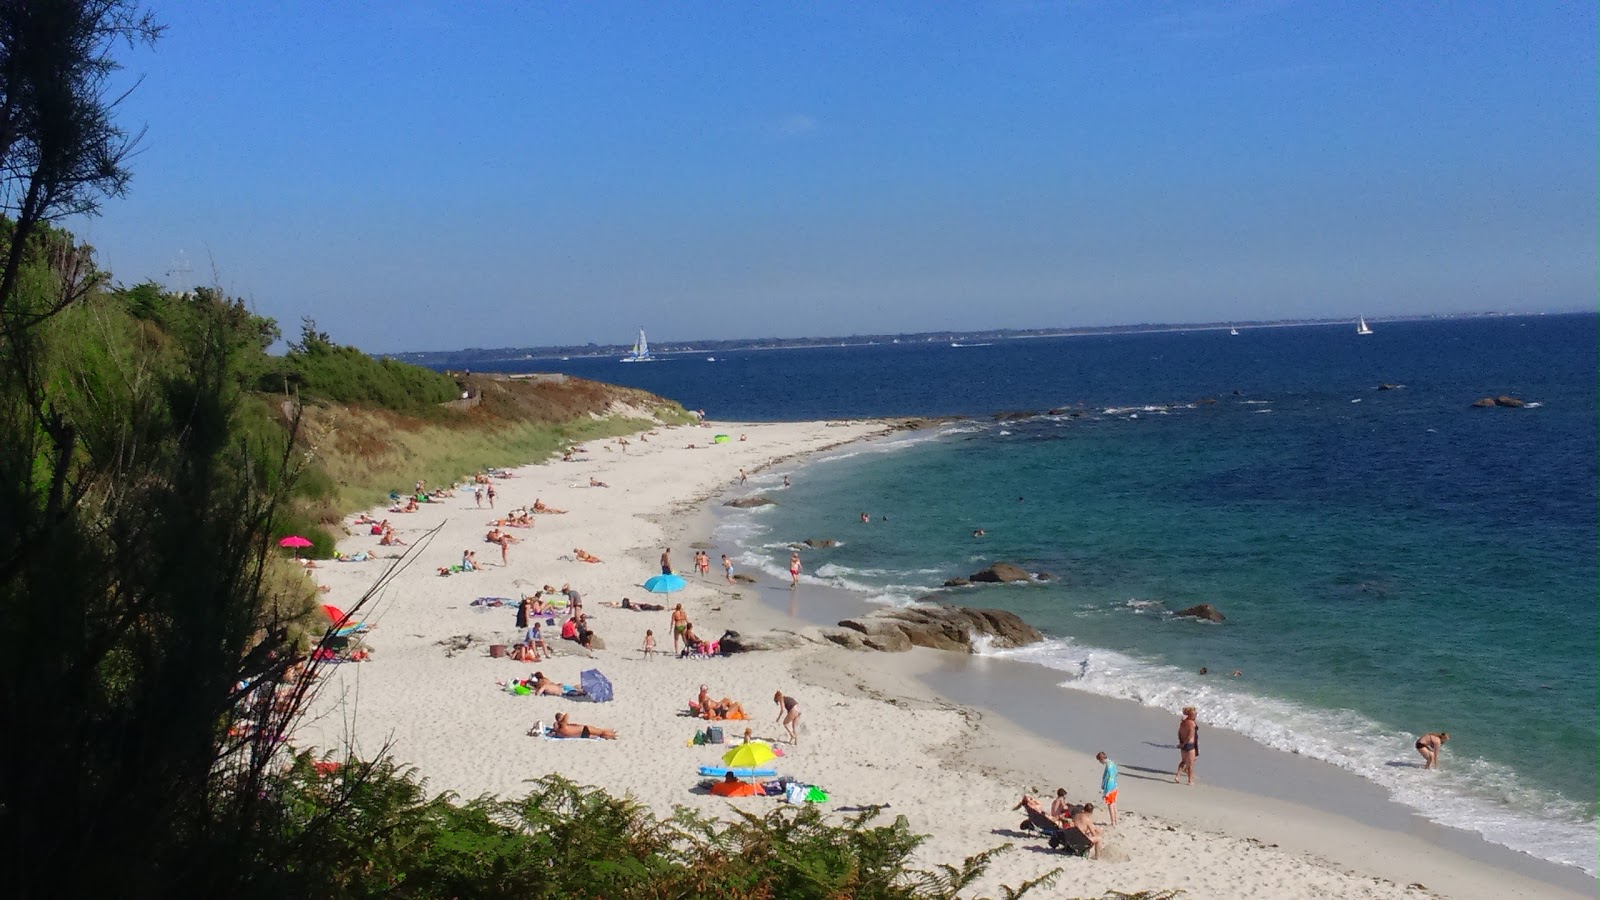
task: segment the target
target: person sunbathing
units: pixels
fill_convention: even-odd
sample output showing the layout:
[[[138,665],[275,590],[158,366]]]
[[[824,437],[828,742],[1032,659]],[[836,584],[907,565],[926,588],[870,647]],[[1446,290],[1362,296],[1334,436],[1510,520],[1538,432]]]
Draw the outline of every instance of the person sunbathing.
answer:
[[[574,553],[578,561],[589,563],[603,563],[602,559],[587,552],[580,548],[574,548]]]
[[[1099,859],[1099,851],[1102,840],[1102,834],[1100,828],[1093,822],[1092,815],[1094,808],[1093,803],[1085,803],[1064,826],[1069,825],[1075,825],[1082,834],[1092,842],[1093,848],[1091,856],[1095,859]]]
[[[741,704],[726,697],[713,701],[710,696],[707,685],[701,684],[696,704],[701,717],[711,720],[717,720],[733,718],[743,719],[747,718]]]
[[[410,498],[402,511],[408,513],[416,512],[418,510],[419,506],[415,498]]]
[[[681,637],[684,645],[680,656],[686,656],[701,649],[704,642],[693,632],[693,623],[686,623]]]
[[[1052,815],[1040,802],[1030,795],[1024,794],[1018,804],[1014,805],[1013,810],[1023,809],[1031,813],[1035,813],[1062,828],[1069,827],[1071,823],[1069,819],[1063,817],[1059,818]]]
[[[566,713],[557,713],[555,723],[551,730],[552,736],[564,738],[598,738],[610,740],[617,740],[617,734],[614,730],[571,722]]]
[[[356,517],[353,524],[358,525],[371,524],[375,524],[379,522],[379,520],[363,513]]]
[[[392,528],[389,528],[384,531],[379,543],[382,546],[403,546],[407,544],[398,537]]]
[[[621,602],[607,601],[603,601],[601,605],[607,607],[625,609],[635,611],[648,611],[652,612],[664,610],[664,606],[659,604],[643,603],[636,603],[625,597]]]
[[[475,558],[475,554],[470,551],[464,551],[460,568],[465,571],[477,571],[478,567]]]
[[[531,517],[528,513],[524,512],[523,513],[511,516],[506,524],[512,527],[533,527],[534,523]]]
[[[589,480],[589,486],[592,488],[597,487],[604,488],[609,487],[609,485],[596,479],[592,475]]]
[[[550,507],[540,500],[536,498],[532,508],[533,512],[543,514],[566,514],[567,510]]]
[[[531,676],[529,685],[534,695],[563,696],[566,692],[562,685],[549,679],[541,672],[536,672]]]

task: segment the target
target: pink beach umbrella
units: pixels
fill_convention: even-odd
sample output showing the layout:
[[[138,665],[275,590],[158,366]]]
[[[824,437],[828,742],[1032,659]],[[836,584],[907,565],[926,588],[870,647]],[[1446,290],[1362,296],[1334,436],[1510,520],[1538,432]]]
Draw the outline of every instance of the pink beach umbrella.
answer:
[[[279,547],[294,548],[296,559],[298,556],[298,549],[312,546],[312,542],[306,538],[296,535],[292,535],[279,540]]]

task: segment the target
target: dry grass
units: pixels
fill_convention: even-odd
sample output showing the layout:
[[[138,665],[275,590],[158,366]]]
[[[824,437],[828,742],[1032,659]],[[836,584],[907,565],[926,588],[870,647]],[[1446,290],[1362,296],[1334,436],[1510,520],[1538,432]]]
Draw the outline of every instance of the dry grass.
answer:
[[[418,478],[434,485],[453,484],[469,474],[489,467],[520,465],[544,459],[579,441],[634,433],[659,424],[689,421],[688,415],[675,404],[644,392],[574,378],[562,383],[534,383],[473,375],[469,382],[484,398],[479,408],[458,412],[442,410],[423,419],[385,411],[334,406],[307,406],[302,421],[303,436],[319,465],[337,486],[331,505],[317,511],[320,517],[362,509],[386,499],[391,491],[409,492]]]

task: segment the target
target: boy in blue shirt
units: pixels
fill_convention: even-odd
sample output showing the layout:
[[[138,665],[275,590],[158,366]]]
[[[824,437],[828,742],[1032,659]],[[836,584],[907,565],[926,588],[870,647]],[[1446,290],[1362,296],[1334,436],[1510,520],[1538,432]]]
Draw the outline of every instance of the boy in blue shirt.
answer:
[[[1117,768],[1115,763],[1109,759],[1106,753],[1102,751],[1097,754],[1096,759],[1104,765],[1101,786],[1101,793],[1110,817],[1110,825],[1116,825],[1116,804],[1118,792],[1117,783]]]

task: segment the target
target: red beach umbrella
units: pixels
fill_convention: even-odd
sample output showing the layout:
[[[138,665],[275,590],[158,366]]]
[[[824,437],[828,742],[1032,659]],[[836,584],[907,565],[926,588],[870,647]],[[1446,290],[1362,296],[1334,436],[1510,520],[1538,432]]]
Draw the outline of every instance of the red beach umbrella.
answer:
[[[294,548],[296,559],[298,549],[312,546],[312,542],[306,538],[296,535],[292,535],[282,539],[278,542],[280,547],[290,548]]]

